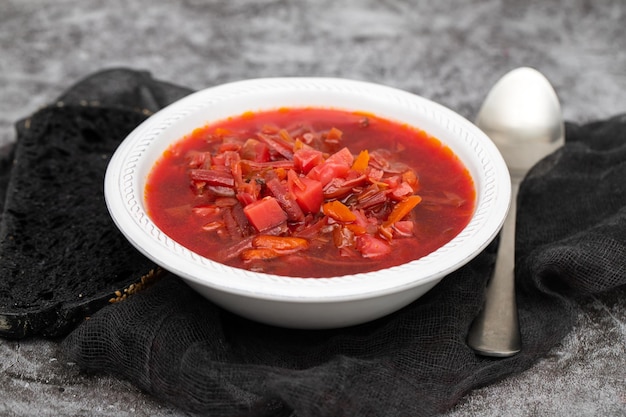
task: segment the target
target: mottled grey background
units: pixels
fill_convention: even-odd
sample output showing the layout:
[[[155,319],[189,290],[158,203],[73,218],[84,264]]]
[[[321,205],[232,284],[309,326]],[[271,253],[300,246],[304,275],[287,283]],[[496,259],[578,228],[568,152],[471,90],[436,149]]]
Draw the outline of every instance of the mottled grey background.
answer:
[[[151,71],[156,78],[198,89],[233,80],[270,76],[333,76],[365,80],[402,88],[440,102],[472,120],[490,86],[507,71],[521,65],[536,67],[551,80],[561,100],[565,119],[579,123],[606,118],[626,111],[626,2],[622,0],[549,0],[541,1],[487,0],[456,1],[330,0],[308,1],[197,0],[173,1],[150,0],[0,0],[0,144],[14,140],[13,123],[52,101],[69,86],[93,71],[120,66]],[[626,415],[626,290],[582,302],[576,329],[529,371],[476,391],[465,397],[449,416],[541,416],[554,415],[591,416]],[[13,342],[0,339],[0,416],[175,416],[183,414],[138,391],[127,383],[110,377],[81,375],[73,365],[63,362],[56,343],[37,340]]]

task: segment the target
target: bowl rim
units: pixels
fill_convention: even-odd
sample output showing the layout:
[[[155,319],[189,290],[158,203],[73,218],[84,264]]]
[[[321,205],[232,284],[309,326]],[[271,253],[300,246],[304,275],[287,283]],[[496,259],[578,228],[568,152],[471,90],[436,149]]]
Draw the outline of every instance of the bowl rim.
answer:
[[[165,107],[151,116],[133,130],[121,143],[109,161],[104,180],[105,201],[114,223],[131,244],[146,256],[170,272],[197,285],[241,296],[298,303],[321,303],[354,300],[388,295],[438,280],[464,265],[480,253],[497,235],[508,212],[511,189],[509,172],[501,155],[491,140],[476,126],[460,115],[442,105],[410,92],[370,82],[328,77],[275,77],[241,80],[199,90]],[[208,121],[224,119],[218,116],[201,116],[202,112],[232,105],[236,108],[242,97],[264,97],[278,93],[290,97],[297,93],[305,102],[308,96],[341,98],[345,96],[348,103],[358,99],[371,100],[373,104],[413,112],[424,120],[456,137],[461,136],[459,143],[450,146],[456,154],[462,148],[467,152],[462,159],[474,158],[481,168],[473,174],[477,194],[475,211],[468,225],[451,241],[424,257],[401,265],[377,271],[327,278],[307,278],[287,277],[249,271],[224,265],[196,254],[170,239],[151,220],[143,207],[145,177],[155,160],[154,156],[162,152],[164,144],[173,142],[164,137],[180,138],[200,124],[185,123],[185,118],[204,117]],[[260,109],[243,106],[233,115]],[[262,109],[273,109],[285,106],[273,104]],[[444,143],[450,145],[441,135],[432,134]],[[443,268],[439,261],[444,258],[448,261]],[[157,143],[162,149],[153,151]],[[328,106],[342,109],[346,106]],[[476,174],[484,177],[477,181]],[[422,128],[423,122],[415,127]]]

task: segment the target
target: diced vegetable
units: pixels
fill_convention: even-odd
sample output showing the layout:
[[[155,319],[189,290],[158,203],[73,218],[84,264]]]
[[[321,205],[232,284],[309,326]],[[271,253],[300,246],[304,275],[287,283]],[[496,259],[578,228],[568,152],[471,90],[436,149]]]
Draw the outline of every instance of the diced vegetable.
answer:
[[[324,186],[331,182],[335,178],[344,178],[350,170],[350,166],[342,162],[332,161],[328,161],[328,160],[312,168],[308,173],[307,177],[317,180]]]
[[[346,223],[352,222],[356,220],[356,215],[345,205],[338,200],[334,200],[326,203],[322,206],[323,213],[335,220]]]
[[[406,220],[404,221],[399,221],[394,223],[393,227],[394,233],[396,237],[408,237],[412,236],[414,229],[415,223],[412,221]]]
[[[338,163],[348,165],[346,166],[351,167],[354,161],[354,157],[348,148],[344,147],[339,151],[333,154],[326,159],[326,162]]]
[[[191,154],[189,176],[197,184],[199,196],[207,190],[217,197],[216,204],[197,205],[193,212],[202,216],[211,216],[216,219],[205,224],[202,228],[207,231],[224,229],[232,236],[244,234],[249,222],[260,235],[253,239],[252,245],[241,253],[242,258],[248,260],[272,259],[290,252],[303,250],[309,247],[308,239],[324,233],[325,221],[320,221],[294,232],[295,236],[273,236],[266,233],[281,234],[287,221],[296,224],[306,222],[307,216],[325,215],[335,226],[330,228],[332,243],[346,254],[356,251],[366,258],[376,258],[389,252],[392,239],[412,236],[414,221],[404,219],[422,199],[414,193],[418,186],[417,175],[404,165],[393,164],[386,160],[382,152],[373,153],[373,159],[367,149],[363,150],[355,157],[346,146],[324,158],[323,152],[310,146],[318,137],[303,138],[308,144],[294,137],[289,131],[267,125],[254,137],[239,142],[228,135],[228,141],[220,144],[217,155]],[[339,129],[332,130],[323,136],[326,142],[338,143],[343,134]],[[217,201],[226,201],[229,197],[233,202],[226,205]],[[216,163],[213,167],[207,165],[207,160]],[[230,207],[221,213],[220,206]]]
[[[294,251],[308,248],[308,241],[304,238],[285,236],[258,235],[253,240],[253,246],[259,248],[267,248],[279,251]]]
[[[303,185],[303,187],[292,185],[291,190],[303,212],[308,213],[317,213],[320,209],[323,199],[322,184],[318,181],[305,177],[301,177],[298,182]]]
[[[241,252],[242,258],[248,260],[272,259],[290,252],[308,249],[309,243],[305,236],[323,235],[327,222],[319,221],[294,232],[295,236],[274,236],[267,233],[281,234],[287,221],[296,224],[306,222],[307,216],[327,216],[335,226],[330,228],[334,245],[348,254],[355,250],[364,257],[375,258],[388,253],[391,240],[413,235],[413,220],[403,220],[422,199],[413,193],[417,187],[417,176],[411,169],[388,162],[382,152],[374,153],[372,158],[367,150],[363,150],[355,157],[346,146],[324,158],[323,152],[310,146],[318,137],[302,137],[307,143],[295,138],[289,131],[267,125],[254,137],[240,142],[227,135],[228,141],[220,144],[217,155],[191,154],[189,177],[197,184],[200,195],[207,190],[223,201],[229,198],[219,196],[236,196],[232,203],[198,205],[193,211],[199,215],[216,218],[202,227],[206,231],[226,229],[229,235],[239,235],[239,229],[244,233],[249,222],[258,233],[266,233],[255,237],[251,246]],[[339,129],[332,129],[321,137],[327,142],[337,143],[344,135]],[[230,208],[221,213],[219,205]],[[207,165],[207,160],[216,163],[213,167]]]
[[[273,178],[266,183],[267,187],[285,212],[289,220],[299,222],[304,220],[304,214],[298,203],[296,202],[296,198],[293,193],[290,192],[286,185],[281,182],[278,178]]]
[[[362,150],[354,161],[352,165],[352,169],[360,173],[365,173],[369,163],[369,152],[366,150]]]
[[[266,260],[276,258],[282,255],[273,249],[265,248],[255,248],[253,249],[247,249],[241,252],[241,256],[242,260],[246,261],[257,260]]]
[[[312,149],[303,148],[298,150],[294,154],[294,167],[302,173],[307,174],[311,169],[320,164],[324,161],[322,152],[318,150]]]
[[[325,136],[326,136],[325,140],[330,143],[338,143],[342,139],[342,135],[343,135],[342,131],[338,129],[333,127],[327,132]]]
[[[397,204],[387,219],[383,224],[384,227],[388,227],[401,220],[418,204],[421,202],[422,198],[416,195],[408,197]]]
[[[356,237],[357,249],[363,257],[368,258],[376,258],[381,257],[387,255],[391,252],[391,246],[386,242],[374,236],[368,234],[364,234]]]
[[[280,206],[277,200],[274,197],[268,196],[260,200],[246,206],[243,210],[247,218],[257,231],[261,232],[279,225],[287,220],[287,216]]]

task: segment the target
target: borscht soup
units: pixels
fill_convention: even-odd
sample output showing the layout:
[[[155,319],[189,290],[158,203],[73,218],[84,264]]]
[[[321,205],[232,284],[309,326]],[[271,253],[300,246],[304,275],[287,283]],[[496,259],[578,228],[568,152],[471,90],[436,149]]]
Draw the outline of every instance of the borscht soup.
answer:
[[[381,118],[369,113],[322,108],[283,108],[269,111],[249,112],[197,128],[168,148],[153,167],[146,182],[145,201],[148,215],[164,233],[183,246],[204,257],[233,267],[290,277],[330,277],[374,271],[406,263],[428,255],[454,238],[469,222],[475,207],[476,194],[473,181],[467,169],[449,147],[419,128]]]

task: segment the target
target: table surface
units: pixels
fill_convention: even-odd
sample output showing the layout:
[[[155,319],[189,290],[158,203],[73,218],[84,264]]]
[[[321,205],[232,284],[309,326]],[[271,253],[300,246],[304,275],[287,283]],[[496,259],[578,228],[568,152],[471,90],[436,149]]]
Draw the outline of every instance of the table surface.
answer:
[[[581,123],[606,118],[626,111],[626,3],[622,0],[555,0],[520,2],[514,0],[430,1],[391,0],[305,1],[269,0],[186,0],[178,2],[155,0],[81,0],[3,0],[0,4],[0,144],[15,140],[13,123],[49,103],[73,83],[96,70],[121,66],[150,71],[157,78],[196,89],[239,79],[272,76],[330,76],[366,80],[405,89],[441,103],[472,120],[491,85],[506,72],[518,66],[532,66],[543,72],[556,88],[566,120]],[[574,330],[531,370],[469,393],[448,416],[626,415],[626,290],[582,301]],[[0,416],[38,415],[43,416],[175,416],[184,414],[138,391],[130,383],[111,377],[82,375],[74,365],[63,362],[57,344],[46,340],[0,341]]]

